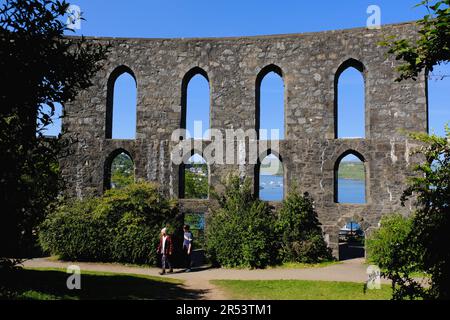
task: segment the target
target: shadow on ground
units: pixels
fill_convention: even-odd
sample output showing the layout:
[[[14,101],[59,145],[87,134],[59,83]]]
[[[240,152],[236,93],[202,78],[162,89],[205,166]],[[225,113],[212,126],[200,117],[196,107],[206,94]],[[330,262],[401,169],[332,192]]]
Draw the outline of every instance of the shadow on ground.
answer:
[[[350,243],[343,243],[339,244],[339,261],[343,261],[348,260],[359,258],[364,258],[365,256],[365,250],[364,246],[359,243],[354,243],[348,242]]]
[[[168,278],[160,278],[135,275],[128,275],[97,273],[81,274],[81,290],[69,290],[66,285],[69,274],[61,271],[45,270],[32,270],[21,269],[0,275],[0,279],[2,286],[12,293],[17,293],[17,296],[11,298],[22,299],[38,299],[57,300],[61,299],[88,300],[115,300],[144,299],[157,300],[162,299],[181,300],[200,299],[204,293],[203,290],[189,290],[184,287],[180,281]]]

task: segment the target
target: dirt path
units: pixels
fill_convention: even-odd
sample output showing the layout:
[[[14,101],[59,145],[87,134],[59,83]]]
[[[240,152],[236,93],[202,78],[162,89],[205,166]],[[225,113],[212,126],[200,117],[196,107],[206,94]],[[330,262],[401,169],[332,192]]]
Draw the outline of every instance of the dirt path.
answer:
[[[184,287],[188,290],[200,292],[200,299],[213,300],[223,300],[227,298],[225,294],[210,282],[210,280],[302,280],[325,281],[332,281],[355,282],[362,283],[367,280],[367,276],[366,271],[368,266],[364,264],[364,259],[355,259],[321,268],[289,269],[283,269],[277,268],[261,270],[214,269],[197,269],[190,273],[186,273],[181,270],[175,270],[175,273],[169,275],[170,278],[180,279],[184,281]],[[24,264],[25,267],[42,268],[66,268],[70,265],[77,265],[83,270],[91,271],[121,273],[137,274],[154,276],[158,276],[159,269],[132,266],[128,266],[120,264],[100,263],[77,263],[54,261],[44,258],[27,260]],[[382,280],[383,283],[389,283],[388,281]]]

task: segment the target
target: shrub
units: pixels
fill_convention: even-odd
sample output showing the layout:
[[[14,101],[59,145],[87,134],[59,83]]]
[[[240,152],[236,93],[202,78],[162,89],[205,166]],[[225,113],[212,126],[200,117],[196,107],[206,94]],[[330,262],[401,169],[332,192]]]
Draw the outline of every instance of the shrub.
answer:
[[[219,265],[226,267],[239,267],[262,268],[275,262],[277,250],[275,246],[274,227],[275,219],[267,204],[255,198],[251,191],[251,182],[247,179],[242,182],[238,176],[230,176],[225,183],[225,192],[220,196],[216,196],[219,205],[217,209],[213,209],[208,218],[206,226],[206,246],[207,254],[211,261]]]
[[[295,190],[289,193],[283,204],[278,216],[276,227],[277,233],[281,236],[280,259],[284,262],[317,263],[323,261],[332,259],[331,251],[324,240],[322,230],[316,213],[314,209],[312,198],[307,194],[302,196]]]
[[[392,214],[383,217],[380,222],[381,226],[367,237],[366,241],[367,251],[367,256],[369,261],[379,266],[380,268],[385,269],[392,264],[392,259],[399,245],[405,241],[411,230],[412,224],[412,218],[405,217],[400,214]]]
[[[157,261],[156,249],[159,239],[160,229],[165,226],[169,226],[174,230],[182,229],[176,204],[163,198],[155,185],[148,183],[130,184],[122,189],[114,189],[107,191],[103,197],[99,198],[80,201],[74,201],[62,206],[54,213],[49,216],[41,226],[39,236],[41,246],[45,251],[58,256],[63,259],[68,260],[106,261],[155,265]]]

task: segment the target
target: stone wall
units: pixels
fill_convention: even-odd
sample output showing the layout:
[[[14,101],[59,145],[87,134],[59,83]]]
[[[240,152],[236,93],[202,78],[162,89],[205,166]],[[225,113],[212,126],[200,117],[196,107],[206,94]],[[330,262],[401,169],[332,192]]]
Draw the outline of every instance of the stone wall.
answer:
[[[293,35],[200,39],[142,39],[90,38],[90,41],[111,44],[111,52],[103,68],[96,76],[90,89],[81,93],[77,99],[65,106],[66,114],[62,125],[66,137],[76,135],[78,142],[72,146],[72,155],[62,160],[62,166],[69,193],[78,197],[102,193],[109,159],[120,150],[126,150],[134,160],[136,177],[160,183],[169,196],[177,197],[179,167],[170,162],[170,154],[175,143],[171,141],[172,132],[180,127],[183,101],[183,80],[200,70],[208,76],[211,98],[211,127],[218,129],[254,129],[256,121],[256,84],[261,72],[277,70],[281,73],[285,86],[285,140],[280,142],[280,153],[285,170],[285,189],[297,183],[301,191],[308,191],[313,197],[330,246],[337,255],[339,229],[350,219],[361,222],[366,231],[378,226],[381,215],[396,211],[407,213],[410,209],[401,207],[400,198],[409,169],[409,152],[412,142],[407,140],[400,130],[427,131],[427,108],[425,78],[423,74],[417,81],[396,82],[395,60],[378,43],[386,34],[412,38],[416,29],[414,24],[385,25],[381,30],[356,29]],[[335,98],[336,78],[345,66],[355,66],[364,73],[366,98],[366,139],[336,139]],[[108,83],[123,70],[132,71],[137,83],[137,128],[135,140],[109,140],[108,109]],[[334,203],[335,164],[346,152],[356,151],[365,160],[367,200],[365,205],[350,205]],[[210,168],[210,183],[216,186],[226,172],[239,171],[253,178],[254,166],[222,165],[212,164]],[[209,201],[184,201],[181,207],[186,211],[207,210]]]

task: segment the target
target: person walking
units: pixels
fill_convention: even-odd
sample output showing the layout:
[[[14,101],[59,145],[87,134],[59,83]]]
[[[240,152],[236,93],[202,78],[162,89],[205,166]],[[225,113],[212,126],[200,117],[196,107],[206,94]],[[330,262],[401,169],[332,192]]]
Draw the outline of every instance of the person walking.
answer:
[[[184,225],[183,229],[184,231],[183,251],[185,256],[186,269],[185,272],[190,272],[191,270],[191,265],[192,263],[191,258],[193,246],[193,236],[189,225]]]
[[[161,259],[162,267],[162,271],[158,274],[163,275],[166,273],[166,267],[170,268],[169,269],[169,273],[172,273],[173,271],[172,265],[170,260],[173,252],[173,245],[171,236],[167,233],[167,228],[163,228],[161,231],[161,235],[159,244],[157,249],[157,253],[162,255]]]

